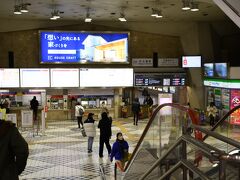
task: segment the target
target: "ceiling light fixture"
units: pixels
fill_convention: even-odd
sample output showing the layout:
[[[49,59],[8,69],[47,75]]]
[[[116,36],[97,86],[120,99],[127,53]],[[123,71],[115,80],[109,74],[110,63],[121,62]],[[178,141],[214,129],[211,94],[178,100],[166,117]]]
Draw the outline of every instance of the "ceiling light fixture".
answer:
[[[163,18],[162,11],[160,9],[157,14],[156,18]]]
[[[28,4],[26,2],[25,4],[21,4],[21,11],[22,13],[26,13],[29,12],[28,7],[27,8]]]
[[[22,14],[21,10],[19,5],[15,5],[14,8],[14,14],[18,15]]]
[[[195,12],[198,11],[199,11],[198,4],[195,2],[191,2],[191,11]]]
[[[128,20],[125,18],[125,16],[124,12],[127,6],[128,5],[124,6],[121,7],[120,16],[118,19],[120,20],[118,21],[125,22]]]
[[[52,0],[52,10],[50,20],[56,20],[61,18],[60,14],[63,14],[65,12],[59,11],[56,7],[56,3],[55,5],[54,0]]]
[[[20,14],[29,12],[28,7],[29,6],[32,4],[28,3],[24,3],[23,0],[19,1],[21,0],[15,0],[14,10],[14,14],[20,15],[18,14]]]
[[[120,13],[120,17],[118,19],[122,22],[126,22],[127,21],[124,14],[122,13]]]
[[[56,10],[54,9],[51,14],[50,20],[51,19],[52,20],[56,20],[62,17],[60,17],[60,13],[64,13],[59,11],[60,10]]]
[[[182,10],[186,11],[187,10],[191,9],[190,6],[190,1],[188,0],[182,0],[183,6],[182,5]]]
[[[92,20],[92,18],[90,16],[90,8],[87,8],[87,12],[85,20],[85,22],[91,22]]]
[[[157,9],[153,9],[152,7],[152,12],[151,16],[154,17],[156,17],[158,14],[156,10]]]

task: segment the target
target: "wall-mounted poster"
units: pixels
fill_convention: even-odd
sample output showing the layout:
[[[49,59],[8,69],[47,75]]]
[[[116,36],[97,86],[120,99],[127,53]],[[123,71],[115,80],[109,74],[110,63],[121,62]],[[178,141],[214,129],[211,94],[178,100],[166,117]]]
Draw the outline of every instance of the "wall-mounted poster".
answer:
[[[230,101],[231,109],[235,107],[240,105],[240,90],[231,90],[231,97]],[[238,109],[232,113],[230,117],[230,122],[231,124],[240,125],[240,109]]]
[[[26,128],[33,127],[33,111],[29,110],[22,110],[21,113],[21,125],[22,123],[21,127]]]
[[[129,33],[125,32],[124,33],[96,32],[83,32],[51,31],[39,31],[40,43],[40,63],[91,63],[129,63],[128,58],[128,41]]]

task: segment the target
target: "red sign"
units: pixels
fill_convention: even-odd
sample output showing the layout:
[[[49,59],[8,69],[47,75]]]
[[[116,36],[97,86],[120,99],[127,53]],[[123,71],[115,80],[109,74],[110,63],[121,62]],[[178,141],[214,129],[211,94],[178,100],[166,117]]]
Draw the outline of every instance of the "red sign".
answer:
[[[240,90],[231,90],[231,101],[230,103],[231,109],[235,107],[240,105]],[[230,124],[240,125],[240,109],[239,109],[235,111],[231,114],[230,119]]]

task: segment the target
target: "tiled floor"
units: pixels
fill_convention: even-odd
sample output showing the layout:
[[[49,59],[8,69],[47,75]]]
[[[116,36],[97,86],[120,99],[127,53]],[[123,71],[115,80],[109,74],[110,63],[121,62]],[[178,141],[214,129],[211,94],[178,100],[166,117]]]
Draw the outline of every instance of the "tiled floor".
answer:
[[[110,163],[106,148],[104,150],[104,157],[100,159],[98,155],[99,141],[99,130],[97,130],[97,136],[94,140],[93,151],[90,155],[87,151],[87,138],[82,136],[81,132],[77,127],[77,121],[67,120],[69,121],[52,121],[47,123],[47,128],[43,134],[39,133],[40,136],[36,136],[36,131],[34,134],[28,131],[23,131],[22,134],[29,143],[30,153],[28,160],[27,167],[20,177],[21,180],[27,179],[46,180],[44,179],[53,180],[78,179],[89,180],[91,179],[96,180],[101,179],[99,169],[100,165],[103,165],[106,175],[106,179],[109,180],[113,179],[114,163]],[[124,135],[124,137],[128,142],[130,146],[130,152],[132,152],[136,145],[147,123],[147,119],[139,121],[138,126],[134,126],[132,118],[120,119],[114,119],[112,129],[113,135],[111,141],[111,145],[115,141],[117,132],[121,131]],[[231,137],[239,141],[239,128],[232,129],[227,134],[226,128],[220,128],[215,131],[225,135],[231,135]],[[225,144],[221,143],[214,139],[210,138],[206,141],[214,146],[224,150],[226,149]],[[169,141],[169,134],[168,130],[170,125],[161,127],[162,135],[162,139]],[[148,156],[144,155],[143,159],[145,163]],[[137,170],[140,170],[140,165],[138,165]],[[152,128],[150,132],[154,132]],[[204,161],[202,165],[204,168]],[[207,125],[205,128],[209,128]]]
[[[96,180],[100,179],[99,172],[99,167],[102,163],[108,180],[113,179],[113,170],[114,164],[109,161],[106,148],[104,150],[104,157],[100,159],[98,155],[99,141],[99,130],[97,130],[97,136],[94,140],[93,151],[90,155],[87,151],[87,138],[82,136],[81,132],[77,127],[77,121],[67,120],[69,121],[53,121],[48,123],[44,135],[40,132],[37,137],[35,131],[34,135],[28,131],[23,131],[22,134],[28,142],[29,144],[30,153],[25,171],[21,174],[20,178],[21,180],[28,179],[55,180],[78,179],[89,180],[91,179]],[[130,146],[130,153],[134,148],[148,120],[140,120],[138,126],[134,126],[131,118],[129,119],[117,119],[113,121],[113,128],[112,126],[113,135],[111,141],[111,145],[115,140],[116,133],[120,131],[123,132],[125,138],[128,142]]]

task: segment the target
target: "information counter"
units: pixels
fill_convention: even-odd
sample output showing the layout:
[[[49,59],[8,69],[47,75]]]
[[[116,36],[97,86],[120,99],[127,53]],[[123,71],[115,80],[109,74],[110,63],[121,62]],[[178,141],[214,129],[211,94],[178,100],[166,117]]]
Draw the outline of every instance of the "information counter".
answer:
[[[47,121],[56,120],[70,120],[72,119],[71,116],[72,113],[75,113],[75,110],[71,109],[49,109],[47,113],[47,117],[46,119]],[[84,120],[86,119],[89,113],[94,113],[94,119],[99,119],[101,118],[100,113],[101,115],[101,109],[99,108],[86,108],[85,111],[83,119]],[[114,117],[114,108],[108,108],[109,114],[109,116]]]

